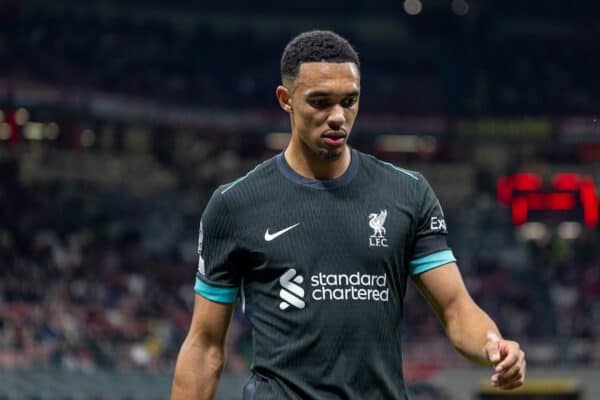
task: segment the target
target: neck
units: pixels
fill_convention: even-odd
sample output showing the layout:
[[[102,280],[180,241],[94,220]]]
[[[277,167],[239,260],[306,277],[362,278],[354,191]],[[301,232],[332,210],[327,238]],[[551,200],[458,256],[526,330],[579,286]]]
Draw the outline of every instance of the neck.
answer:
[[[350,149],[346,144],[342,153],[338,159],[332,160],[323,160],[311,150],[306,148],[299,149],[291,143],[284,152],[285,160],[291,168],[299,174],[309,179],[318,180],[330,180],[335,179],[343,175],[349,167],[351,159],[351,154]]]

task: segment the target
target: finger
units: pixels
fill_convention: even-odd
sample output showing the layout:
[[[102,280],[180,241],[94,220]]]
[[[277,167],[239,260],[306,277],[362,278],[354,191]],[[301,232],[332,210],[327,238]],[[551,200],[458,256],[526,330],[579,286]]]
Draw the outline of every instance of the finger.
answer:
[[[503,385],[514,381],[521,378],[522,374],[523,368],[522,364],[518,363],[509,369],[503,372],[497,373],[497,381],[499,385]]]
[[[518,362],[514,366],[503,372],[494,374],[497,376],[496,381],[499,386],[509,385],[510,384],[517,381],[524,381],[525,374],[526,370],[526,364],[523,352],[521,350],[520,355]]]
[[[522,371],[522,373],[517,377],[509,381],[505,382],[498,382],[498,387],[504,389],[512,389],[520,386],[524,384],[525,378],[524,371]]]
[[[501,340],[498,345],[501,355],[502,359],[503,358],[508,355],[511,351],[516,351],[517,353],[521,350],[519,345],[517,342],[508,340]]]
[[[487,343],[485,347],[485,355],[488,361],[489,361],[494,365],[495,365],[501,361],[500,351],[499,350],[496,344],[491,343]]]
[[[491,382],[493,386],[497,387],[499,385],[499,381],[498,380],[499,374],[493,374],[491,378]]]
[[[501,343],[499,347],[505,351],[500,351],[504,355],[503,359],[500,363],[496,365],[495,370],[496,372],[500,372],[510,368],[519,361],[519,358],[521,354],[521,350],[516,347],[509,346],[508,344]]]
[[[521,380],[516,381],[508,384],[502,385],[499,387],[506,390],[514,389],[523,385],[524,382],[522,378]]]

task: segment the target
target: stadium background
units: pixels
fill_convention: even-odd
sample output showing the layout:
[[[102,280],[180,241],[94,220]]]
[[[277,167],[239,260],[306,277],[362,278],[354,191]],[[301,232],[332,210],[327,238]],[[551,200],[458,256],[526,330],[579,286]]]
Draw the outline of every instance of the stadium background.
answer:
[[[495,319],[505,335],[520,341],[527,352],[531,390],[575,392],[552,398],[600,398],[600,257],[597,188],[600,183],[600,107],[597,4],[553,1],[536,2],[426,1],[308,1],[272,6],[269,2],[232,0],[208,3],[188,1],[72,1],[0,0],[0,399],[160,399],[168,397],[175,357],[189,325],[193,297],[198,221],[205,204],[215,187],[242,174],[259,161],[278,153],[285,145],[290,124],[274,98],[280,54],[287,41],[301,30],[331,28],[348,37],[361,54],[363,91],[360,112],[350,143],[355,147],[426,175],[445,207],[452,245],[472,295]],[[449,345],[437,320],[413,289],[406,298],[405,368],[413,399],[492,398],[477,395],[490,372],[464,362]],[[251,359],[250,327],[238,311],[230,328],[227,365],[218,399],[237,399]]]

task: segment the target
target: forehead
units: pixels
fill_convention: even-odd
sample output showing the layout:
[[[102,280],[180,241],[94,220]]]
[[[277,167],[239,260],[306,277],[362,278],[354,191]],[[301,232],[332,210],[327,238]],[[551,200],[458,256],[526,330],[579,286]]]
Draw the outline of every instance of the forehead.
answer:
[[[296,91],[305,92],[320,91],[333,93],[338,92],[347,92],[358,91],[360,88],[360,74],[357,66],[353,63],[308,62],[300,65],[299,71],[294,83]]]

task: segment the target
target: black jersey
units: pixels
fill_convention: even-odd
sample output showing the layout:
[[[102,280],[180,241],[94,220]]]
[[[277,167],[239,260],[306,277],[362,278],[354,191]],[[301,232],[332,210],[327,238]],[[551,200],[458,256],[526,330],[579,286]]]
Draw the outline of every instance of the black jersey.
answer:
[[[424,177],[416,172],[402,169],[352,149],[349,169],[337,179],[325,181],[309,180],[292,170],[282,154],[264,162],[243,177],[216,190],[202,216],[199,246],[200,256],[195,291],[211,301],[230,303],[239,299],[253,330],[254,356],[251,368],[254,374],[244,391],[244,399],[406,399],[402,372],[401,341],[403,304],[408,277],[456,260],[446,243],[446,225],[440,204]]]

